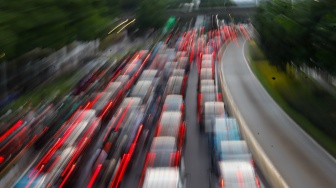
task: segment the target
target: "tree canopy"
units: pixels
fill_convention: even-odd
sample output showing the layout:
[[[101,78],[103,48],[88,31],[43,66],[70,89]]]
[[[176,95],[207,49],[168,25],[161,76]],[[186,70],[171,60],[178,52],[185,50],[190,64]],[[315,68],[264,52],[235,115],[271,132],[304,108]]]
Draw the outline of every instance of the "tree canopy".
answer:
[[[145,29],[146,28],[151,28],[151,27],[155,28],[159,28],[163,26],[165,22],[168,18],[168,16],[164,14],[165,11],[169,2],[171,1],[167,0],[159,0],[161,1],[155,0],[141,0],[138,7],[136,12],[137,18],[137,22],[138,26]]]
[[[37,47],[42,47],[59,48],[75,40],[91,40],[97,38],[103,30],[102,27],[106,26],[106,25],[110,19],[110,16],[116,13],[115,7],[108,7],[109,0],[28,0],[18,0],[12,1],[0,0],[0,9],[1,13],[0,22],[0,53],[6,53],[5,59],[10,59],[20,55]]]
[[[292,61],[298,65],[304,63],[310,65],[317,66],[335,74],[336,72],[336,14],[336,1],[332,0],[322,0],[318,1],[310,0],[298,0],[291,4],[290,1],[276,0],[272,0],[259,7],[258,12],[255,18],[255,25],[261,37],[261,42],[269,58],[274,62],[280,65],[290,61]]]

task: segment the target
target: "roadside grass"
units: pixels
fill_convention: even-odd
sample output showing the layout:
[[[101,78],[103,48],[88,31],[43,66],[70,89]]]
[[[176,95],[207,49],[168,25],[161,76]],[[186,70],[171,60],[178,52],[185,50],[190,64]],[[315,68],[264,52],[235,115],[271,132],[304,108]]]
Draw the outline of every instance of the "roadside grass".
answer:
[[[299,125],[316,141],[323,147],[334,157],[336,157],[336,98],[324,90],[310,78],[304,74],[295,70],[291,67],[287,66],[286,71],[279,70],[268,62],[262,52],[254,41],[248,42],[247,56],[252,70],[261,83],[272,97],[295,122]]]

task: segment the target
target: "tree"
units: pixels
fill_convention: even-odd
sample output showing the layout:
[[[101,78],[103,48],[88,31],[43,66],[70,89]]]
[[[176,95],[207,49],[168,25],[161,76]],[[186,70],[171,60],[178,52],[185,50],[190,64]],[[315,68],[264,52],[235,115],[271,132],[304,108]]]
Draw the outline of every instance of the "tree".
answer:
[[[336,2],[332,0],[316,1],[303,1],[298,0],[293,4],[280,0],[271,0],[271,1],[259,7],[255,18],[256,22],[255,25],[261,37],[261,43],[268,57],[278,65],[283,65],[289,61],[292,61],[298,65],[303,63],[321,67],[332,73],[336,73],[336,59],[334,54],[336,54],[336,36],[335,32],[336,28],[336,16],[334,12],[336,6]]]
[[[166,9],[167,1],[159,0],[161,1],[155,0],[142,0],[140,3],[138,8],[136,12],[137,17],[137,21],[136,22],[139,27],[144,28],[144,29],[153,27],[155,28],[159,28],[163,26],[168,17],[167,15],[163,14],[164,13]]]
[[[105,32],[104,28],[108,27],[108,23],[117,12],[118,7],[107,4],[113,0],[42,0],[20,0],[12,1],[0,0],[0,7],[1,13],[0,22],[1,26],[0,35],[0,53],[5,53],[7,59],[11,59],[21,55],[37,47],[58,49],[65,45],[70,43],[75,40],[90,40],[95,39]]]

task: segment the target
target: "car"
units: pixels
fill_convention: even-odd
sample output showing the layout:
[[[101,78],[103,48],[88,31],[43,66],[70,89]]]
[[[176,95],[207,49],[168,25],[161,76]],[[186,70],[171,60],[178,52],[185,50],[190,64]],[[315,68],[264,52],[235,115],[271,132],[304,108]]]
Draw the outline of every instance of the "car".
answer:
[[[142,99],[143,104],[147,104],[148,102],[150,103],[153,96],[153,92],[152,94],[153,88],[152,81],[138,81],[134,87],[133,87],[131,92],[129,96],[132,97],[138,97]]]
[[[181,95],[167,95],[167,96],[164,103],[163,107],[162,112],[176,111],[180,111],[182,114],[183,116],[184,112],[184,107],[183,96]]]
[[[212,60],[202,60],[201,64],[201,68],[213,68],[213,64]]]
[[[183,69],[174,69],[171,75],[172,76],[178,76],[183,77],[185,74],[185,70]]]
[[[184,77],[173,76],[169,78],[164,94],[164,99],[165,99],[167,95],[173,94],[177,94],[185,96],[184,95],[184,90],[186,81],[185,77]]]
[[[186,188],[186,181],[184,177],[183,177],[178,169],[173,167],[163,167],[159,168],[151,168],[147,169],[143,185],[139,187],[146,188],[156,188],[160,187],[179,188]]]
[[[167,54],[163,54],[159,53],[160,54],[157,54],[152,63],[150,66],[150,69],[154,69],[161,70],[163,69],[165,65],[168,60],[168,56]]]
[[[159,123],[157,126],[156,135],[157,137],[162,136],[172,136],[176,138],[177,144],[178,149],[181,150],[184,142],[185,134],[185,128],[186,130],[185,124],[183,121],[182,113],[178,111],[176,112],[164,112],[162,113],[160,118]]]
[[[211,68],[201,68],[200,73],[200,80],[213,79],[214,79],[213,69]]]
[[[239,126],[237,120],[234,118],[224,117],[226,118],[216,118],[214,124],[214,131],[213,133],[217,140],[215,144],[219,145],[220,143],[220,141],[227,140],[241,140],[240,132],[239,130]]]
[[[154,69],[146,69],[148,70],[144,70],[139,78],[139,81],[152,81],[159,76],[159,71]]]
[[[198,85],[198,92],[200,90],[202,86],[205,86],[210,85],[215,86],[215,83],[213,79],[203,79],[202,81],[201,79]]]
[[[218,149],[219,159],[221,161],[228,160],[232,161],[233,160],[237,160],[241,161],[243,160],[254,163],[253,162],[252,157],[247,146],[246,141],[242,140],[225,140],[220,142],[220,145]]]
[[[109,121],[108,125],[113,127],[112,128],[115,130],[117,130],[122,127],[126,125],[125,124],[131,116],[135,110],[136,112],[140,107],[141,109],[142,99],[138,97],[126,97],[122,102],[111,120]]]
[[[243,161],[220,161],[219,163],[220,175],[220,186],[221,188],[228,187],[241,187],[256,188],[260,188],[260,185],[259,180],[255,173],[253,166],[249,162]]]
[[[206,133],[210,133],[210,134],[214,132],[213,129],[213,128],[215,121],[216,118],[224,118],[225,116],[224,103],[222,102],[205,102],[204,108],[202,113],[203,121],[203,128],[205,132]]]
[[[120,82],[123,87],[128,81],[129,81],[130,77],[129,75],[119,75],[115,81],[116,82]],[[113,87],[112,85],[111,87]]]
[[[179,59],[178,57],[178,62],[177,67],[174,68],[179,69],[184,69],[186,73],[188,73],[190,69],[190,63],[188,61],[188,57],[180,57]]]
[[[172,73],[175,68],[176,66],[177,68],[177,61],[168,61],[165,65],[163,69],[163,76],[165,81],[168,80]]]
[[[171,136],[161,136],[157,137],[154,137],[149,151],[146,157],[143,173],[143,175],[147,168],[154,167],[176,167],[179,165],[180,159],[180,153],[177,149],[176,140],[176,138]]]

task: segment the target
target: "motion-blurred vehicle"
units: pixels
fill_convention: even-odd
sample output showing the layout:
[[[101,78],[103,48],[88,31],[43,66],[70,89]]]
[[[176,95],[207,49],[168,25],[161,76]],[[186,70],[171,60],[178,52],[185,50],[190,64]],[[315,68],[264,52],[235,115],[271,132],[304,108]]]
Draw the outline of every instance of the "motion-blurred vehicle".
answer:
[[[255,174],[253,166],[249,162],[241,161],[220,161],[219,164],[221,177],[220,175],[220,186],[221,188],[228,187],[241,187],[256,188],[260,188],[260,185],[259,180]]]

